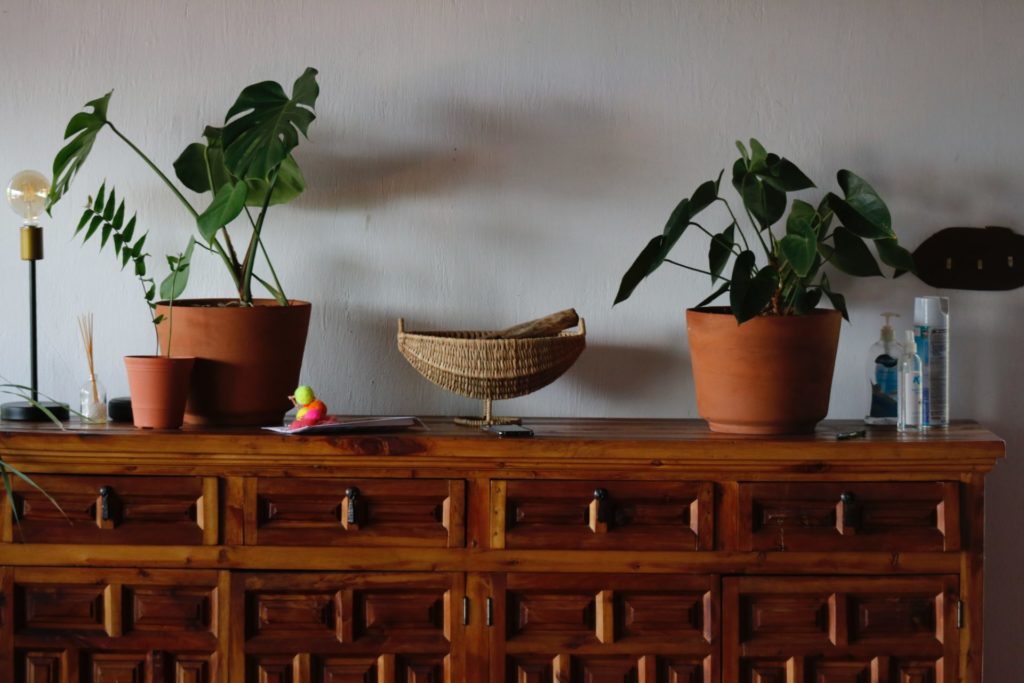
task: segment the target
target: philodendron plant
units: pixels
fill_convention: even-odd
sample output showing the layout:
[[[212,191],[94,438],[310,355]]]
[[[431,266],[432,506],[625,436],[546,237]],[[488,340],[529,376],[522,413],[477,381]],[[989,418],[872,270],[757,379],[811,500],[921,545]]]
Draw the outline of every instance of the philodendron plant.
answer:
[[[217,255],[225,265],[235,287],[239,305],[253,305],[252,280],[260,282],[282,306],[289,304],[261,238],[268,206],[290,202],[304,192],[306,180],[291,153],[315,118],[314,109],[319,92],[315,69],[308,68],[294,83],[290,97],[277,82],[265,81],[245,87],[225,116],[223,127],[207,126],[202,134],[206,141],[189,144],[172,165],[179,181],[191,191],[210,197],[206,208],[199,212],[169,177],[108,118],[108,107],[112,92],[91,101],[69,121],[64,134],[66,142],[53,161],[53,183],[47,201],[47,212],[65,195],[91,151],[99,133],[106,127],[140,156],[181,203],[195,221],[201,240],[191,239],[183,254],[189,257],[195,244]],[[130,234],[134,224],[127,223],[123,212],[114,207],[115,190],[111,188],[105,205],[91,200],[79,224],[79,229],[102,230],[103,239],[124,230]],[[185,267],[174,270],[161,285],[161,296],[167,299],[172,291],[179,295],[187,284],[189,259],[185,258]],[[227,226],[243,215],[251,230],[245,250],[237,251]],[[133,241],[131,253],[118,249],[124,264],[142,254],[142,246]],[[255,272],[258,256],[262,255],[273,283]]]
[[[750,149],[737,141],[741,156],[732,166],[732,185],[738,193],[750,227],[742,226],[729,201],[720,194],[721,171],[717,179],[703,182],[690,197],[682,199],[671,214],[662,233],[649,241],[623,277],[614,304],[626,300],[640,282],[665,262],[709,275],[714,292],[696,306],[703,308],[728,292],[730,309],[740,324],[760,315],[799,315],[813,311],[823,296],[849,320],[844,296],[832,290],[823,268],[827,263],[852,276],[882,276],[879,264],[868,245],[873,244],[879,260],[899,273],[914,269],[911,255],[898,243],[887,206],[871,186],[851,171],[839,170],[837,178],[843,197],[829,191],[817,206],[794,198],[783,230],[774,228],[786,214],[789,194],[816,186],[793,162],[769,152],[755,139],[750,139]],[[707,271],[668,258],[675,244],[692,225],[710,238]],[[699,214],[718,202],[728,210],[728,225],[717,233],[696,221]],[[759,245],[763,258],[759,261],[756,250]],[[731,260],[731,271],[724,275]]]

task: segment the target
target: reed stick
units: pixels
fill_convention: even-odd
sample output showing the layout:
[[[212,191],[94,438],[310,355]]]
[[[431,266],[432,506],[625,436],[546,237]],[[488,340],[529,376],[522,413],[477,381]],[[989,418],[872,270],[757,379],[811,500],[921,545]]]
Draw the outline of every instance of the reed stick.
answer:
[[[78,324],[85,351],[86,358],[88,367],[93,401],[95,404],[99,402],[98,390],[94,365],[93,322],[93,314],[90,313],[78,316]]]

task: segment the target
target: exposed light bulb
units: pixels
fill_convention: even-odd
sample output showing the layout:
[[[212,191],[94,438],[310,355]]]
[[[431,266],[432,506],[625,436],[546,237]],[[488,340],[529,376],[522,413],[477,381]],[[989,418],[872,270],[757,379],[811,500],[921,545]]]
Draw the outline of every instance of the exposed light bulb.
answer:
[[[13,210],[23,218],[26,224],[31,224],[40,216],[45,208],[46,199],[50,189],[50,182],[42,173],[32,170],[26,170],[18,173],[12,178],[6,189],[6,197]]]

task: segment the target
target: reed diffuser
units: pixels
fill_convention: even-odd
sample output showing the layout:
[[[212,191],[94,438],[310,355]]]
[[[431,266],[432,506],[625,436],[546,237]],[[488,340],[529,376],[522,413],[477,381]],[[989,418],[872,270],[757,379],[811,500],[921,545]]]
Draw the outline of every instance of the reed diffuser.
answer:
[[[88,379],[80,390],[80,412],[83,419],[91,423],[106,423],[108,419],[106,401],[106,391],[95,372],[94,353],[93,315],[89,313],[78,317],[78,323],[86,358],[89,375]]]

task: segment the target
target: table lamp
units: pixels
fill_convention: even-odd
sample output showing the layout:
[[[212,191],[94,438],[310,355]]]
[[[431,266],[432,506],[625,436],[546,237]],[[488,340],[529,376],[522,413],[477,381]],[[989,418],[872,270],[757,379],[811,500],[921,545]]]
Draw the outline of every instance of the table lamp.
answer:
[[[21,259],[29,262],[30,344],[30,394],[32,401],[26,401],[7,403],[0,406],[0,419],[14,421],[44,421],[50,419],[43,408],[59,420],[68,420],[68,406],[39,400],[38,387],[37,344],[36,262],[43,258],[43,229],[34,223],[43,212],[50,184],[44,175],[36,171],[26,170],[15,175],[6,188],[6,197],[13,210],[25,219],[21,229]]]

